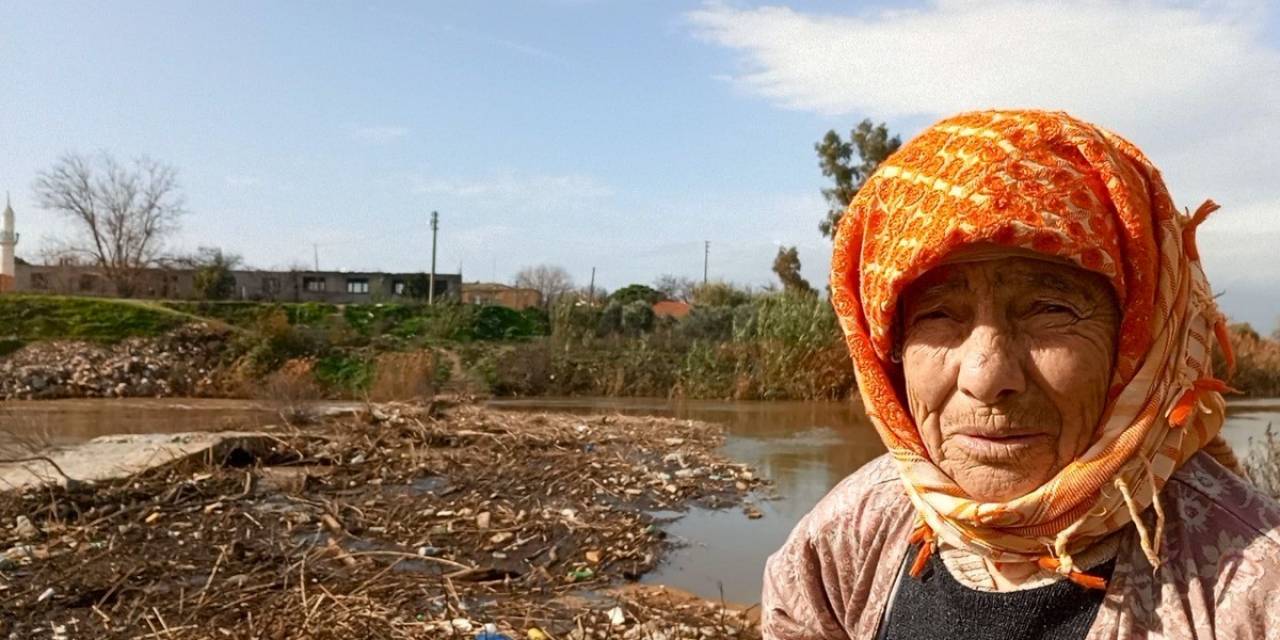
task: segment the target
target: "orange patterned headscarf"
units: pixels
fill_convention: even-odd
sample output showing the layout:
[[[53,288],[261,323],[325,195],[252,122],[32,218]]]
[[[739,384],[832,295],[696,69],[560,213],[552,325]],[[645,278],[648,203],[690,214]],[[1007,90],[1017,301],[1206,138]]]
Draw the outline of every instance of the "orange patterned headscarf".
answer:
[[[1217,436],[1224,418],[1223,383],[1212,378],[1210,356],[1215,335],[1231,360],[1222,317],[1214,303],[1196,251],[1193,229],[1217,206],[1208,201],[1192,216],[1177,212],[1158,171],[1137,147],[1112,133],[1059,112],[991,111],[958,115],[931,126],[885,161],[858,191],[836,233],[831,275],[832,299],[846,337],[866,409],[897,464],[922,523],[914,537],[923,542],[917,568],[938,540],[1000,562],[1034,562],[1093,587],[1101,583],[1074,570],[1070,556],[1133,521],[1149,559],[1158,564],[1159,525],[1153,537],[1136,515],[1154,503],[1159,513],[1158,493],[1175,469],[1203,447],[1234,469],[1234,456]],[[1032,493],[1001,504],[973,500],[931,461],[916,426],[891,383],[893,332],[900,295],[909,284],[960,248],[981,243],[1034,251],[1104,275],[1112,284],[1123,315],[1108,405],[1087,451]]]

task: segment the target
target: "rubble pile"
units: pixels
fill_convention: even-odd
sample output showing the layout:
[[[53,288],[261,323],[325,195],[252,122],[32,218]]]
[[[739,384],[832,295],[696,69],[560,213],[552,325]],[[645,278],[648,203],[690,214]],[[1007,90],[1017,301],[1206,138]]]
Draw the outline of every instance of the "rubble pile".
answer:
[[[654,568],[671,545],[651,511],[681,510],[691,505],[735,507],[764,483],[748,469],[719,456],[720,428],[701,422],[636,417],[509,413],[469,406],[374,405],[356,417],[327,418],[314,425],[273,431],[277,444],[265,453],[230,452],[223,460],[171,465],[121,480],[0,494],[0,638],[102,637],[255,638],[491,638],[612,639],[760,638],[749,615],[734,608],[693,598],[677,601],[659,588],[621,587]]]
[[[32,344],[0,359],[0,399],[45,399],[75,397],[156,397],[213,395],[216,387],[216,370],[228,343],[225,333],[202,323],[185,326],[158,338],[131,338],[111,345],[88,342],[44,342]]]

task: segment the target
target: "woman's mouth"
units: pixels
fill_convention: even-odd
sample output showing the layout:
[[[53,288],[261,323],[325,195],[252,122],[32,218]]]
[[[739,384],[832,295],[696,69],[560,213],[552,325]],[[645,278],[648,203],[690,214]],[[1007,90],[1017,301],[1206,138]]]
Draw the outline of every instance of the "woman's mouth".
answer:
[[[1007,459],[1016,457],[1037,448],[1041,448],[1051,443],[1050,434],[1040,433],[1000,434],[968,433],[956,433],[949,438],[952,442],[970,453],[973,458],[998,459]]]

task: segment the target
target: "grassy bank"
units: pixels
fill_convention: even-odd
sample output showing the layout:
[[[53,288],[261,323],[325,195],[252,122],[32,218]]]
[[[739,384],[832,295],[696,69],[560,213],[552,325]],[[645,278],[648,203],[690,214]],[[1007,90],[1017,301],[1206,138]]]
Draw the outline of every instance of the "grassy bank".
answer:
[[[519,312],[497,306],[397,304],[334,305],[311,303],[197,302],[150,302],[26,295],[0,296],[0,357],[34,341],[81,340],[109,343],[132,337],[160,336],[179,326],[198,321],[236,328],[226,334],[231,344],[223,364],[226,394],[305,398],[325,397],[391,399],[446,389],[508,396],[571,395],[684,397],[722,399],[841,399],[855,393],[854,376],[833,310],[825,300],[803,294],[731,292],[694,307],[688,316],[678,319],[655,317],[646,300],[613,301],[592,305],[568,299],[547,313],[537,310]],[[1262,336],[1246,325],[1235,325],[1230,334],[1240,363],[1232,383],[1250,397],[1280,397],[1280,342]]]
[[[116,342],[130,337],[159,335],[192,321],[191,317],[160,305],[145,302],[73,297],[8,294],[0,296],[0,339],[22,342],[53,340],[84,340],[98,342]]]

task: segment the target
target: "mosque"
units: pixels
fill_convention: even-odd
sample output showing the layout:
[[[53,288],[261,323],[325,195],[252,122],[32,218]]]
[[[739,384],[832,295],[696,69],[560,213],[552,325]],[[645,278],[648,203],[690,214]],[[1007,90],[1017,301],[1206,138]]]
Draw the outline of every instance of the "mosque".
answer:
[[[6,196],[6,206],[2,215],[2,225],[0,225],[0,292],[12,291],[15,287],[16,271],[16,261],[15,250],[19,237],[15,230],[15,216],[7,193]]]

